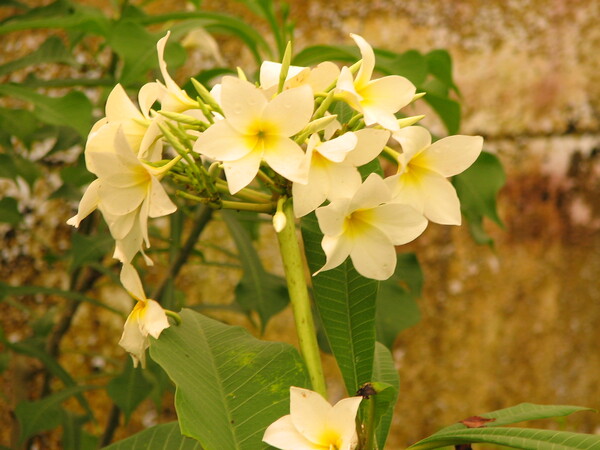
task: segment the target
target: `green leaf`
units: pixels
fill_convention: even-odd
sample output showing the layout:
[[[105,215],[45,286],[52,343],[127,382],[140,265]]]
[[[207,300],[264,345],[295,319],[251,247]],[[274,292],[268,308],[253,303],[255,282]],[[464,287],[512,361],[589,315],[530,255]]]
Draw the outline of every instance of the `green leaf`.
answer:
[[[429,71],[432,75],[442,82],[457,93],[459,93],[458,89],[454,82],[452,74],[452,60],[450,55],[447,50],[441,49],[436,49],[426,54],[425,57]]]
[[[24,143],[26,147],[30,147],[33,141],[32,136],[38,127],[38,120],[30,110],[18,109],[0,108],[0,135],[4,136],[8,138],[7,147],[12,147],[10,140],[10,136],[14,136]]]
[[[405,77],[415,85],[419,85],[423,83],[427,76],[427,62],[424,56],[419,52],[415,50],[410,50],[397,55],[385,66],[387,69],[386,71],[388,75],[400,75]]]
[[[22,216],[18,209],[18,204],[17,200],[11,197],[6,197],[0,200],[0,222],[9,224],[14,227],[18,225],[22,219]]]
[[[289,302],[289,297],[285,280],[279,277],[266,272],[252,243],[251,238],[246,230],[237,219],[234,213],[222,210],[221,214],[233,238],[238,250],[239,258],[244,270],[244,274],[235,291],[236,296],[235,300],[246,312],[257,311],[261,320],[261,330],[264,331],[267,323],[271,317],[285,308]]]
[[[97,437],[96,440],[96,445],[92,446],[89,437],[83,429],[83,425],[90,419],[87,416],[79,414],[63,409],[62,410],[62,416],[61,420],[63,431],[61,442],[63,450],[93,450],[97,448]]]
[[[324,61],[337,61],[353,63],[360,59],[360,53],[358,49],[352,46],[332,45],[314,45],[305,48],[293,57],[292,62],[293,65],[302,66],[308,66],[315,65]]]
[[[158,340],[151,339],[150,353],[152,358],[162,366],[177,386],[175,403],[182,433],[199,440],[206,450],[230,449],[235,450],[268,448],[261,440],[266,427],[279,418],[289,413],[289,386],[307,387],[309,382],[304,365],[296,349],[285,343],[260,341],[249,335],[245,329],[226,325],[185,308],[181,313],[182,324],[165,329]]]
[[[82,136],[86,136],[90,129],[92,116],[92,105],[89,99],[81,92],[72,91],[62,97],[48,97],[25,87],[9,83],[0,86],[0,95],[10,96],[33,103],[35,116],[41,121],[52,125],[67,126],[74,128]]]
[[[23,442],[28,438],[39,432],[55,428],[61,424],[62,416],[62,411],[61,404],[66,400],[85,391],[96,388],[93,386],[72,386],[36,401],[24,401],[19,403],[15,409],[15,414],[20,426],[19,442]]]
[[[125,423],[128,423],[131,415],[143,400],[147,398],[151,391],[152,385],[146,378],[141,367],[134,368],[131,358],[127,358],[123,372],[108,383],[107,388],[107,393],[118,407],[122,410],[125,418]]]
[[[101,35],[106,35],[109,19],[98,9],[66,0],[58,0],[48,5],[37,8],[33,8],[22,14],[13,16],[9,18],[0,25],[0,34],[21,30],[34,29],[54,29],[58,28],[68,30],[78,30]]]
[[[376,437],[379,449],[384,449],[391,425],[394,412],[394,408],[397,401],[400,385],[399,375],[395,367],[394,361],[391,353],[382,343],[376,342],[375,355],[373,373],[373,380],[377,382],[389,385],[389,387],[380,392],[373,397],[376,403],[376,420],[375,424],[376,428]]]
[[[109,233],[94,235],[84,235],[80,233],[73,233],[72,235],[70,255],[72,259],[69,269],[71,272],[76,269],[86,264],[100,261],[108,254],[112,251],[114,244],[114,240]]]
[[[481,428],[469,428],[460,422],[447,427],[409,447],[409,449],[429,449],[438,448],[449,445],[456,445],[466,443],[492,443],[516,448],[536,450],[540,448],[561,450],[572,449],[587,449],[594,448],[590,444],[600,444],[600,436],[547,430],[512,428],[500,428],[500,426],[526,421],[558,417],[563,417],[578,411],[593,411],[590,408],[566,405],[540,405],[528,403],[523,403],[518,405],[488,413],[482,414],[481,417],[496,420],[487,422]]]
[[[138,449],[169,450],[173,449],[182,450],[202,450],[200,443],[193,439],[183,436],[179,429],[179,424],[176,422],[171,422],[154,426],[131,436],[125,439],[103,448],[103,450],[125,450]]]
[[[59,37],[55,36],[51,36],[36,50],[25,56],[16,60],[0,65],[0,76],[7,74],[32,65],[37,65],[45,63],[58,63],[74,65],[76,62],[72,54],[68,51]]]
[[[23,178],[27,183],[31,188],[40,175],[41,177],[41,172],[38,166],[33,162],[16,154],[0,154],[0,178],[9,178],[14,180],[18,177]]]
[[[420,312],[416,301],[421,295],[423,275],[415,253],[397,254],[397,265],[393,276],[387,280],[381,282],[377,297],[377,314],[376,318],[377,334],[377,340],[391,349],[397,336],[401,331],[414,325],[420,320]]]
[[[423,98],[433,109],[437,113],[444,124],[449,134],[452,135],[457,134],[460,128],[461,116],[461,109],[460,104],[456,101],[429,91],[425,90],[427,94]]]
[[[461,203],[461,211],[468,221],[474,238],[479,243],[489,243],[491,240],[482,227],[483,218],[486,217],[502,227],[503,224],[497,212],[496,200],[498,193],[505,183],[506,177],[501,163],[497,157],[487,152],[482,152],[479,157],[469,169],[453,178],[453,182]]]
[[[375,307],[378,282],[358,275],[349,258],[343,264],[334,269],[322,272],[313,277],[313,294],[330,347],[335,357],[343,377],[348,393],[354,393],[362,384],[371,381],[375,348]],[[322,234],[318,226],[316,215],[312,213],[302,219],[302,232],[309,269],[313,274],[325,264],[325,256],[321,247]]]

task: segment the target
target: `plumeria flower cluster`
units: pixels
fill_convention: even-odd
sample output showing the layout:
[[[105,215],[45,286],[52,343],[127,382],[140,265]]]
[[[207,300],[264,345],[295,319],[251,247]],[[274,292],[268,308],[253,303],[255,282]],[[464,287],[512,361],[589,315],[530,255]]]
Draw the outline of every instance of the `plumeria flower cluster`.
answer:
[[[177,208],[160,182],[167,174],[177,187],[177,197],[217,207],[273,214],[276,231],[287,225],[281,206],[292,200],[296,219],[314,213],[323,234],[322,246],[327,261],[318,272],[333,269],[350,257],[356,270],[365,277],[381,280],[391,277],[396,265],[395,247],[416,239],[431,221],[442,224],[461,224],[460,206],[456,192],[447,178],[462,172],[476,160],[482,149],[482,137],[452,136],[433,142],[427,129],[415,125],[423,116],[397,118],[401,110],[420,97],[411,81],[398,75],[374,78],[375,53],[361,36],[351,35],[361,53],[362,60],[348,68],[327,61],[313,68],[292,66],[289,45],[282,63],[267,61],[261,65],[257,83],[251,83],[240,69],[237,76],[225,76],[210,91],[192,78],[197,94],[194,99],[178,86],[170,76],[163,56],[169,33],[156,44],[162,80],[146,84],[139,91],[137,107],[119,85],[109,95],[105,117],[93,127],[85,147],[86,167],[97,176],[82,198],[77,214],[68,222],[75,226],[96,208],[101,211],[116,242],[114,256],[129,268],[135,256],[140,252],[148,264],[153,263],[143,250],[149,247],[148,219],[172,214]],[[397,160],[397,173],[385,178],[375,174],[371,164],[383,152]],[[351,118],[342,122],[333,112],[345,108]]]

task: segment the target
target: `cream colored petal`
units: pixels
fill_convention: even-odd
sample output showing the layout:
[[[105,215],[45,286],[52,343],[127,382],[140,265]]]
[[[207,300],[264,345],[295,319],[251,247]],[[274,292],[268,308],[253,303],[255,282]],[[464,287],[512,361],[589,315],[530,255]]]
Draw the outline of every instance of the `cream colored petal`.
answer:
[[[319,207],[326,199],[326,194],[329,190],[329,180],[326,173],[321,170],[317,169],[310,172],[307,184],[293,183],[292,188],[294,211],[296,217],[302,217]]]
[[[267,89],[278,85],[282,64],[270,61],[265,61],[261,64],[259,78],[261,88]],[[311,70],[307,68],[296,66],[289,66],[289,68],[286,80],[288,80],[300,74],[301,72]]]
[[[327,428],[327,419],[332,407],[321,395],[313,391],[292,386],[290,389],[290,414],[292,422],[297,431],[310,441],[316,444],[320,444],[324,433]]]
[[[315,211],[321,231],[327,236],[337,236],[344,232],[345,220],[346,216],[351,212],[348,209],[351,200],[347,198],[340,198],[326,206],[319,208]]]
[[[263,441],[273,447],[283,450],[316,450],[320,448],[313,444],[297,431],[292,422],[290,414],[282,417],[272,424],[266,429],[263,437]]]
[[[261,161],[261,156],[259,152],[250,152],[244,157],[234,161],[224,162],[224,169],[227,179],[229,189],[231,194],[235,194],[240,190],[250,184],[258,172]]]
[[[360,235],[355,238],[353,247],[350,253],[350,256],[354,266],[358,273],[365,277],[378,280],[384,280],[389,278],[394,272],[396,264],[396,254],[394,246],[387,236],[381,231],[372,227],[366,227],[361,230]]]
[[[398,130],[399,126],[395,117],[393,114],[397,112],[403,107],[409,104],[412,100],[416,91],[415,87],[410,81],[403,77],[394,75],[395,76],[387,76],[370,82],[361,89],[357,89],[358,93],[363,97],[361,104],[364,110],[365,120],[365,124],[370,125],[376,122],[391,130]],[[375,110],[379,116],[386,115],[393,118],[393,123],[381,123],[379,117],[375,117]]]
[[[244,157],[252,151],[257,139],[251,140],[245,137],[233,128],[230,124],[228,120],[222,120],[214,124],[197,138],[192,149],[198,153],[207,156],[212,159],[220,161],[234,161]]]
[[[360,112],[363,110],[361,105],[362,97],[357,92],[355,88],[351,72],[347,67],[342,67],[336,86],[336,94],[340,97],[354,109]]]
[[[446,178],[434,172],[427,172],[421,176],[421,188],[424,200],[424,206],[423,213],[430,221],[447,225],[460,225],[461,221],[460,202],[453,186]]]
[[[140,313],[140,321],[142,334],[150,335],[156,339],[158,339],[161,333],[164,329],[169,327],[169,324],[166,313],[159,303],[153,300],[149,299],[144,308]]]
[[[112,256],[123,263],[131,263],[136,254],[141,251],[143,239],[142,233],[140,227],[134,222],[130,232],[122,239],[116,240],[115,250]]]
[[[333,162],[339,163],[345,160],[358,143],[358,138],[356,133],[348,132],[340,136],[331,140],[326,141],[317,146],[316,150],[327,159]]]
[[[312,275],[316,275],[323,271],[329,270],[337,267],[344,262],[351,253],[353,246],[353,241],[349,239],[344,235],[341,235],[336,237],[324,236],[321,243],[323,249],[326,256],[326,263],[316,272]]]
[[[146,119],[151,119],[150,111],[155,102],[157,102],[159,98],[162,91],[162,87],[156,82],[150,82],[152,83],[147,83],[142,86],[138,94],[138,100],[141,112]]]
[[[137,158],[151,162],[156,162],[162,159],[162,153],[163,147],[162,134],[158,125],[160,121],[156,119],[154,119],[147,128],[140,144]]]
[[[396,175],[385,179],[386,184],[392,193],[392,201],[396,203],[400,203],[408,205],[415,209],[419,213],[423,214],[425,201],[424,194],[421,188],[421,180],[420,176],[421,170],[412,170],[407,173]]]
[[[103,216],[109,228],[110,232],[112,236],[115,240],[124,239],[130,232],[136,220],[137,220],[138,212],[137,210],[131,213],[123,215],[115,215],[111,214],[103,207]]]
[[[264,148],[263,158],[270,166],[274,170],[288,180],[299,183],[306,183],[308,175],[304,169],[304,163],[305,155],[300,146],[290,139],[286,137],[268,139],[268,147]]]
[[[344,162],[351,164],[356,167],[358,167],[368,163],[377,157],[381,153],[389,138],[390,134],[387,130],[372,129],[368,128],[366,129],[362,129],[355,132],[357,139],[357,144],[353,150],[349,153],[347,155]]]
[[[327,185],[329,188],[326,194],[328,199],[332,201],[339,198],[351,198],[360,186],[362,182],[361,176],[357,169],[353,166],[345,162],[338,164],[333,164],[328,167],[327,172],[329,181]]]
[[[141,280],[137,271],[133,265],[129,263],[123,263],[120,274],[120,280],[122,284],[132,297],[138,300],[146,301],[146,297]]]
[[[238,132],[242,134],[247,134],[252,125],[262,117],[263,111],[267,105],[267,101],[264,95],[260,90],[250,83],[231,76],[227,76],[223,78],[221,85],[221,105],[228,123]]]
[[[125,323],[123,333],[119,342],[119,345],[132,355],[135,368],[140,361],[143,367],[145,367],[145,352],[149,345],[148,337],[142,334],[139,325],[138,316],[139,318],[139,311],[143,306],[143,302],[138,302],[128,317]]]
[[[326,61],[319,64],[310,71],[308,82],[314,92],[322,92],[335,82],[340,73],[339,67],[336,64]]]
[[[379,175],[371,173],[358,189],[352,198],[349,208],[352,212],[359,209],[369,209],[391,200],[391,193],[386,185]]]
[[[426,229],[428,222],[425,217],[413,208],[407,205],[390,203],[391,204],[385,204],[373,209],[371,213],[372,225],[376,227],[387,235],[391,242],[395,245],[403,245],[417,238]]]
[[[159,67],[164,81],[166,86],[169,91],[175,92],[180,90],[179,86],[175,83],[168,72],[167,65],[164,59],[164,51],[170,34],[169,30],[166,35],[157,42],[157,47]]]
[[[134,119],[143,120],[144,118],[140,112],[130,99],[124,89],[120,84],[117,84],[108,96],[106,106],[106,117],[109,122],[118,121],[125,121]]]
[[[124,215],[135,211],[146,197],[147,193],[147,186],[143,185],[137,185],[129,187],[119,187],[117,188],[103,184],[99,186],[98,194],[104,207],[110,214],[119,215]]]
[[[265,108],[262,115],[262,120],[268,123],[275,124],[279,134],[288,137],[294,135],[303,129],[309,122],[313,112],[314,102],[312,91],[309,86],[302,86],[297,88],[286,90],[274,98]]]
[[[355,418],[362,399],[362,397],[352,397],[343,399],[336,403],[330,411],[328,415],[328,428],[336,431],[340,435],[341,446],[340,450],[345,449],[350,450],[357,439]]]
[[[350,34],[350,35],[359,48],[362,58],[362,63],[354,81],[357,91],[363,87],[370,81],[375,65],[375,55],[372,48],[365,39],[358,35],[354,34]]]
[[[97,179],[92,182],[88,187],[84,193],[79,205],[77,214],[69,219],[66,223],[77,228],[78,228],[81,221],[96,209],[100,200],[98,194],[98,189],[101,182]]]
[[[156,178],[152,176],[151,180],[148,216],[153,218],[160,217],[171,214],[176,211],[177,207],[171,200],[164,188]]]
[[[447,137],[437,141],[415,158],[412,163],[429,169],[437,172],[446,177],[453,176],[462,172],[472,165],[481,153],[483,144],[483,138],[479,136],[471,136],[457,135]]]
[[[398,142],[402,147],[402,161],[400,161],[404,166],[410,162],[415,157],[431,145],[431,136],[428,130],[419,126],[411,126],[409,127],[403,128],[392,134],[392,138]]]

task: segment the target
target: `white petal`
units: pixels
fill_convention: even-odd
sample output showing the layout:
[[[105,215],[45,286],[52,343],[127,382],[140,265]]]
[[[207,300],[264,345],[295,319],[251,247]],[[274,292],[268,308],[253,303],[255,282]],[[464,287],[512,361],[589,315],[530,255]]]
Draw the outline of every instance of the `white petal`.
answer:
[[[471,136],[458,135],[447,137],[437,141],[415,158],[412,163],[438,172],[446,177],[453,176],[462,172],[472,165],[481,153],[483,144],[483,138],[479,136]]]
[[[311,70],[308,82],[314,92],[319,92],[323,91],[335,82],[340,73],[339,67],[335,64],[329,61],[326,61],[319,64]]]
[[[352,212],[358,209],[369,209],[378,206],[383,203],[388,202],[391,198],[391,193],[388,188],[379,175],[375,173],[371,173],[358,189],[352,198],[349,208]]]
[[[453,186],[446,178],[434,172],[427,172],[421,175],[421,188],[424,200],[424,206],[423,213],[430,221],[447,225],[460,225],[461,221],[460,202]]]
[[[354,240],[354,245],[350,254],[354,266],[358,273],[368,278],[379,280],[384,280],[389,278],[394,272],[396,264],[396,254],[394,246],[387,236],[376,228],[366,227],[361,230],[360,236]]]
[[[314,450],[319,448],[306,439],[304,436],[297,431],[292,422],[290,414],[282,417],[272,424],[266,429],[263,437],[263,441],[276,448],[283,450]]]
[[[348,132],[340,136],[331,140],[326,141],[317,146],[316,150],[323,156],[331,161],[339,163],[346,160],[345,159],[356,146],[358,143],[358,138],[356,133]]]
[[[414,85],[404,77],[393,75],[374,80],[370,82],[363,88],[357,91],[363,98],[361,104],[364,110],[365,118],[365,124],[371,125],[373,119],[385,127],[392,130],[398,130],[399,126],[396,119],[393,115],[403,107],[409,104],[414,96],[416,89]],[[388,114],[392,119],[393,123],[381,123],[378,118],[372,117],[376,110],[378,115]]]
[[[362,113],[362,107],[360,103],[363,98],[356,92],[351,72],[348,68],[344,66],[341,70],[336,86],[336,94],[340,96],[343,100],[349,104],[349,106]]]
[[[354,34],[350,34],[350,35],[359,48],[362,58],[362,63],[354,82],[357,89],[358,90],[364,86],[370,81],[375,65],[375,55],[373,50],[369,43],[365,39],[358,35]]]
[[[431,136],[428,130],[419,126],[413,126],[404,128],[392,134],[393,139],[397,141],[402,147],[402,159],[405,165],[409,163],[413,158],[431,145]]]
[[[171,200],[158,180],[154,177],[151,178],[150,195],[149,202],[150,200],[148,215],[153,218],[160,217],[170,214],[176,211],[176,205]]]
[[[268,139],[267,145],[264,149],[264,153],[263,158],[271,167],[275,171],[289,180],[294,182],[303,183],[307,183],[307,174],[304,168],[304,163],[305,155],[300,146],[290,139],[286,137],[277,137],[279,138]]]
[[[332,407],[321,395],[313,391],[292,386],[290,389],[290,414],[292,422],[297,431],[313,443],[319,443],[327,425],[327,419]]]
[[[287,90],[283,92],[276,97],[266,106],[262,115],[262,120],[268,123],[276,124],[279,134],[288,137],[294,135],[303,129],[309,122],[313,112],[314,102],[312,91],[309,86],[303,86],[296,88]]]
[[[352,444],[357,440],[355,418],[362,399],[362,397],[352,397],[340,400],[331,410],[328,417],[328,428],[335,431],[339,434],[340,438],[341,449],[351,449]]]
[[[329,180],[325,173],[317,168],[317,169],[310,172],[307,184],[293,183],[292,188],[294,211],[296,217],[301,217],[311,212],[320,206],[326,199],[326,194],[329,190]]]
[[[409,173],[399,174],[386,178],[384,181],[392,193],[393,202],[405,204],[410,206],[420,213],[423,213],[425,201],[421,186],[419,179],[420,170],[411,170]]]
[[[317,275],[318,273],[335,268],[344,262],[351,253],[353,249],[353,242],[344,235],[343,234],[336,237],[324,236],[322,240],[321,245],[326,255],[326,263],[316,272],[312,275]]]
[[[135,119],[143,120],[145,119],[127,95],[123,87],[119,84],[117,84],[108,96],[106,106],[106,117],[109,122],[118,121],[125,121]]]
[[[133,297],[137,300],[146,300],[146,297],[141,280],[137,271],[133,265],[129,263],[124,263],[121,270],[120,276],[120,280],[122,284],[129,293]]]
[[[343,163],[330,165],[327,169],[328,181],[327,185],[328,189],[326,194],[328,199],[332,201],[339,198],[351,198],[360,186],[362,181],[359,171],[353,166],[345,162]]]
[[[265,61],[261,64],[259,78],[261,88],[266,89],[278,85],[282,64],[270,61]],[[288,73],[286,79],[286,81],[309,69],[304,67],[294,66],[289,66]]]
[[[343,233],[345,218],[350,212],[348,208],[350,200],[346,198],[340,198],[326,206],[319,208],[315,211],[321,231],[326,235],[333,236],[337,236]]]
[[[149,299],[140,314],[140,318],[141,330],[143,334],[149,334],[157,340],[164,329],[169,327],[169,324],[166,313],[159,303],[153,300]]]
[[[146,197],[148,192],[148,185],[136,185],[129,187],[118,187],[116,188],[105,184],[101,184],[98,191],[103,207],[111,214],[116,215],[124,215],[135,211]]]
[[[123,333],[119,342],[119,345],[132,355],[134,365],[136,368],[140,360],[143,368],[145,365],[145,352],[149,345],[148,337],[142,334],[139,325],[138,316],[139,318],[139,311],[143,306],[143,302],[138,302],[128,317],[125,323]]]
[[[391,203],[385,204],[373,209],[371,216],[373,225],[385,233],[394,245],[403,245],[417,238],[425,229],[428,223],[424,216],[408,205]]]
[[[240,133],[246,134],[254,122],[260,119],[267,104],[267,101],[264,95],[260,90],[250,83],[231,76],[227,76],[223,78],[221,85],[221,102],[225,117],[231,126]]]
[[[136,220],[138,220],[138,216],[139,212],[137,210],[131,213],[123,215],[117,215],[111,214],[103,207],[103,215],[112,236],[115,240],[124,239],[130,232]]]
[[[71,225],[77,228],[82,220],[86,217],[97,208],[99,202],[98,189],[100,184],[100,180],[94,180],[88,187],[83,195],[79,205],[77,214],[69,219],[67,222],[68,225]]]
[[[115,258],[124,263],[130,263],[138,252],[140,252],[142,247],[143,237],[141,229],[135,222],[127,236],[122,239],[116,240],[115,250],[113,256]]]
[[[258,172],[261,161],[261,156],[259,152],[250,152],[249,154],[237,160],[223,163],[224,169],[227,179],[228,186],[231,194],[234,194],[251,183]]]
[[[169,30],[166,35],[157,42],[157,47],[159,67],[165,83],[168,90],[174,92],[180,90],[179,86],[175,83],[168,72],[166,63],[164,59],[164,51],[170,34]]]
[[[150,111],[155,102],[158,101],[160,94],[162,90],[161,86],[156,82],[150,82],[152,83],[147,83],[141,87],[138,96],[138,100],[141,112],[145,118],[150,119]]]
[[[194,144],[193,150],[198,153],[207,156],[212,159],[222,161],[235,161],[249,154],[254,148],[252,143],[230,125],[229,120],[223,120],[217,122],[200,135]]]
[[[390,134],[387,130],[370,129],[362,129],[356,132],[357,144],[353,150],[347,155],[344,161],[358,167],[368,163],[377,157],[381,153],[389,138]]]

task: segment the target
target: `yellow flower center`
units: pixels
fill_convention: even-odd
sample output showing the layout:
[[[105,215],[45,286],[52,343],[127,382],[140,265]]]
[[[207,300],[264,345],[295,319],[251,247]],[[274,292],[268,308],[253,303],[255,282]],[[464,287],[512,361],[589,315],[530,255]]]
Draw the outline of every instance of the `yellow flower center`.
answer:
[[[352,212],[352,213],[345,217],[344,226],[346,233],[350,236],[355,237],[364,233],[367,229],[372,228],[370,224],[372,220],[372,209],[359,209]]]
[[[246,131],[245,138],[247,147],[253,149],[262,150],[265,148],[271,147],[279,133],[278,127],[271,122],[258,119],[251,123]]]
[[[320,436],[319,443],[319,447],[325,450],[339,450],[342,445],[341,438],[338,432],[333,430],[327,430]]]

